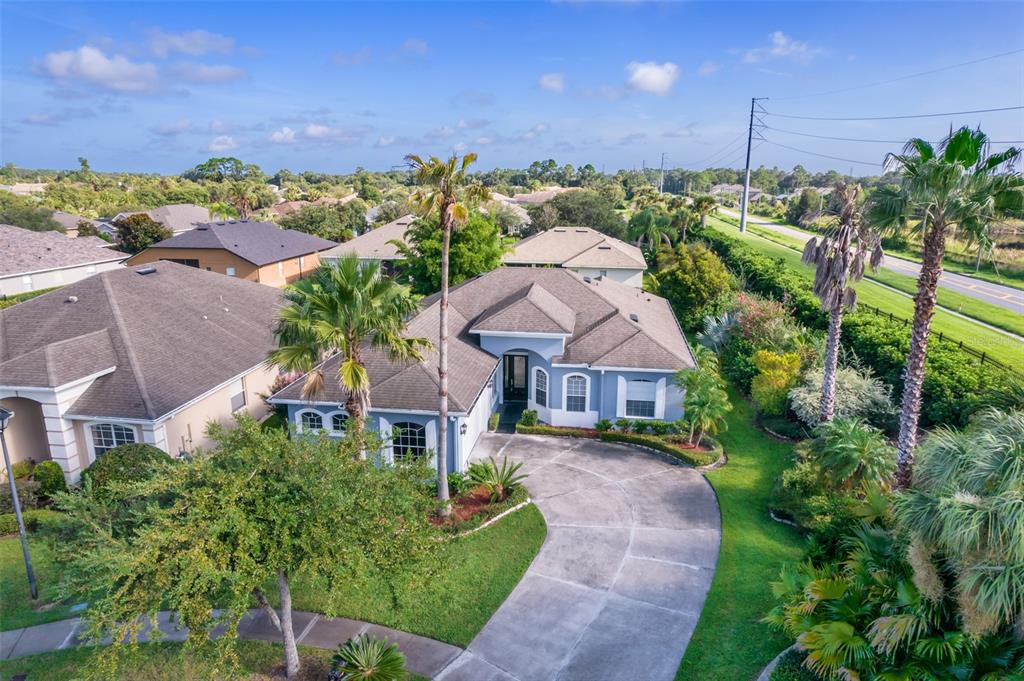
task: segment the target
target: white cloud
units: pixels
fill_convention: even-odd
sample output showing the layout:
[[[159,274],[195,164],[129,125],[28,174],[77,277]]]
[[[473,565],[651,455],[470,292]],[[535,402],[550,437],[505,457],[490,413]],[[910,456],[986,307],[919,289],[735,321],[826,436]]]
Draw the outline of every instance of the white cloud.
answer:
[[[212,152],[222,152],[234,149],[238,146],[232,136],[222,135],[213,139],[206,148],[207,151]]]
[[[428,138],[435,139],[447,139],[453,137],[457,132],[449,126],[439,126],[428,132]]]
[[[146,62],[133,62],[121,55],[109,57],[101,50],[90,45],[85,45],[75,50],[53,52],[46,55],[37,67],[38,71],[55,80],[67,83],[77,81],[115,92],[130,93],[143,93],[156,91],[160,80],[157,68],[154,64]]]
[[[469,130],[482,128],[488,126],[491,121],[484,119],[460,119],[457,125],[457,129]]]
[[[531,141],[537,138],[539,135],[548,130],[547,124],[542,123],[538,123],[525,132],[520,136],[523,141]]]
[[[331,128],[325,125],[313,123],[306,126],[304,130],[304,133],[307,137],[316,139],[328,137],[332,132]]]
[[[491,144],[493,140],[491,137],[483,136],[478,138],[473,142],[478,145],[483,146]]]
[[[426,55],[429,51],[429,47],[426,41],[415,38],[409,38],[400,46],[400,52],[412,55]]]
[[[378,147],[387,147],[393,145],[397,139],[393,136],[385,136],[383,135],[378,138],[376,145]]]
[[[180,64],[171,69],[171,74],[179,79],[196,83],[221,83],[246,78],[247,72],[243,69],[229,65]]]
[[[722,68],[722,64],[718,62],[708,60],[702,63],[697,70],[697,75],[704,77],[710,76],[715,74]]]
[[[459,142],[453,146],[453,150],[457,152],[462,152],[466,150],[467,146],[468,145],[464,142]]]
[[[289,127],[285,126],[280,129],[273,132],[270,136],[270,141],[277,143],[291,143],[295,141],[296,132]]]
[[[538,84],[541,89],[551,92],[558,93],[564,92],[565,88],[565,75],[561,73],[545,73],[539,79]]]
[[[149,32],[148,39],[149,49],[157,56],[164,58],[175,52],[196,56],[214,52],[229,54],[234,48],[234,40],[229,37],[203,30],[195,30],[177,34],[166,33],[159,28]]]
[[[154,130],[157,135],[164,137],[174,137],[182,134],[190,130],[192,126],[191,122],[187,119],[180,119],[170,123],[158,125]]]
[[[775,31],[770,34],[770,46],[766,47],[747,50],[743,56],[743,62],[751,64],[773,59],[786,59],[800,63],[807,63],[825,51],[820,48],[811,47],[808,43],[795,40],[781,31]]]
[[[625,68],[630,73],[627,83],[632,89],[660,95],[668,95],[680,74],[678,66],[670,62],[659,64],[655,62],[634,62],[629,63]]]
[[[339,52],[332,55],[331,60],[336,66],[343,67],[350,67],[360,65],[369,61],[371,54],[369,48],[365,48],[352,52]]]

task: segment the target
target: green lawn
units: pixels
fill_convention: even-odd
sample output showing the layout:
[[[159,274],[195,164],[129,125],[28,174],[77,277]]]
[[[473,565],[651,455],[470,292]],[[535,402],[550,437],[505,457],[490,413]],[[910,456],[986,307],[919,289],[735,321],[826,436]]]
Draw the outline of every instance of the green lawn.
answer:
[[[34,602],[30,598],[19,538],[15,536],[0,539],[0,631],[4,631],[64,619],[71,616],[69,604],[54,604],[58,575],[48,546],[43,542],[30,539],[30,551],[37,580],[40,598]]]
[[[793,641],[772,631],[759,621],[774,604],[768,583],[776,579],[783,564],[800,560],[804,540],[793,528],[774,522],[768,515],[769,500],[776,478],[791,461],[791,445],[773,440],[753,425],[754,411],[750,403],[730,387],[730,395],[734,408],[728,419],[729,430],[720,436],[728,457],[728,464],[706,475],[717,493],[722,516],[722,541],[716,573],[699,621],[676,676],[676,681],[746,681],[753,678],[774,656]]]
[[[932,324],[932,334],[942,333],[945,337],[980,351],[985,351],[993,358],[1024,372],[1024,356],[1020,341],[998,331],[987,328],[970,320],[940,309],[935,312]],[[813,280],[813,269],[800,261],[800,253],[786,246],[748,231],[743,235],[733,225],[716,218],[710,218],[709,225],[725,233],[739,238],[754,245],[761,251],[771,256],[780,258],[809,281]],[[859,302],[878,308],[888,313],[907,319],[913,318],[913,301],[909,298],[866,279],[857,285]],[[1005,315],[1014,315],[1007,310]]]
[[[351,587],[332,602],[323,589],[314,584],[299,582],[293,590],[293,604],[296,609],[325,612],[381,624],[466,647],[519,581],[543,543],[547,531],[543,517],[534,505],[530,505],[486,529],[446,545],[440,573],[414,592],[405,594],[398,609],[393,607],[389,593],[382,583],[372,583]]]

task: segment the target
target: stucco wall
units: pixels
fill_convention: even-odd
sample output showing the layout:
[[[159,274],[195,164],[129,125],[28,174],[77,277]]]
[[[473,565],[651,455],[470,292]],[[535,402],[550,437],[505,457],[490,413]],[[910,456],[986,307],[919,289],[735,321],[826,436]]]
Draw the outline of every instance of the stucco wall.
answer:
[[[124,267],[122,260],[104,263],[95,263],[28,274],[0,277],[0,295],[7,296],[71,284],[101,272]],[[27,283],[22,280],[28,278]]]
[[[129,266],[165,260],[176,260],[193,259],[199,261],[199,268],[226,274],[228,267],[234,267],[236,277],[276,287],[281,287],[309,274],[319,266],[319,254],[315,253],[288,259],[258,267],[226,250],[221,249],[169,248],[157,248],[144,251],[134,256],[128,262]]]
[[[4,434],[12,464],[31,458],[37,462],[50,459],[49,447],[40,403],[26,398],[11,397],[0,399],[0,407],[15,412]]]

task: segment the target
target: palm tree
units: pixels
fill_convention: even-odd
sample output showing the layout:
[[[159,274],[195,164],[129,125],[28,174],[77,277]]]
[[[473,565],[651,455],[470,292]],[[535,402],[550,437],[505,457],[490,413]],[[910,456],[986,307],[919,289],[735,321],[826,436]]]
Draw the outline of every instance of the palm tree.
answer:
[[[732,410],[732,406],[720,375],[718,357],[708,348],[698,345],[693,348],[696,367],[678,372],[673,378],[674,384],[684,391],[684,421],[689,427],[688,443],[699,444],[706,433],[716,434],[725,427],[724,421],[726,414]]]
[[[1020,502],[1024,483],[1024,411],[987,410],[962,432],[941,428],[930,434],[921,447],[913,486],[895,499],[896,517],[911,536],[913,549],[919,560],[912,560],[920,584],[943,585],[936,572],[952,574],[967,629],[973,633],[987,633],[1001,626],[1024,627],[1024,529],[1024,505]],[[937,570],[937,560],[945,561],[952,570]]]
[[[628,237],[633,240],[639,246],[645,243],[651,250],[655,250],[659,245],[663,243],[671,247],[673,241],[678,235],[668,216],[656,214],[652,209],[648,208],[633,216],[628,227]]]
[[[406,155],[406,160],[412,168],[414,178],[421,187],[412,197],[418,213],[425,217],[436,211],[442,229],[441,284],[439,311],[438,375],[439,379],[439,436],[437,462],[438,492],[442,515],[450,514],[447,475],[448,385],[448,354],[449,258],[452,231],[468,221],[469,211],[466,201],[482,202],[490,199],[490,191],[470,178],[466,170],[477,158],[476,153],[468,153],[460,159],[454,154],[446,161],[432,156],[428,161],[415,154]]]
[[[258,190],[255,184],[244,180],[232,181],[228,188],[227,197],[228,201],[236,210],[240,219],[244,220],[248,219],[252,212],[254,206],[259,200]]]
[[[307,373],[302,392],[304,399],[313,399],[323,394],[326,379],[319,364],[328,357],[339,354],[338,382],[347,393],[345,408],[357,433],[370,407],[370,383],[363,354],[368,347],[382,350],[394,361],[418,361],[422,359],[421,350],[430,346],[428,339],[404,336],[407,317],[418,309],[416,301],[406,287],[383,275],[378,263],[361,264],[354,254],[339,258],[336,264],[322,264],[311,276],[286,287],[284,294],[288,305],[280,311],[275,334],[280,346],[269,354],[267,363],[286,371]]]
[[[818,465],[823,479],[831,489],[848,491],[863,489],[865,485],[885,485],[889,480],[894,468],[894,462],[889,445],[880,431],[858,419],[837,418],[833,421],[819,425],[816,431],[817,438],[810,444],[809,451]]]
[[[935,149],[929,142],[918,138],[910,140],[900,154],[890,154],[886,160],[887,169],[899,171],[898,184],[878,188],[871,198],[866,215],[869,223],[881,231],[900,232],[911,229],[923,235],[923,250],[908,357],[903,376],[903,390],[898,441],[897,480],[901,487],[908,487],[911,481],[927,349],[947,234],[956,229],[969,239],[974,238],[993,220],[1011,210],[1019,210],[1024,203],[1024,181],[1019,173],[1008,166],[1020,157],[1020,151],[1013,147],[995,154],[990,153],[987,136],[979,130],[973,131],[965,127],[953,132]]]
[[[642,185],[633,190],[633,200],[635,207],[640,211],[660,203],[662,197],[654,187],[650,185]]]
[[[717,210],[717,203],[712,196],[706,194],[694,197],[691,207],[694,212],[700,217],[700,224],[702,229],[706,228],[707,220],[707,216]]]
[[[856,310],[857,293],[853,285],[863,277],[867,259],[873,272],[877,270],[883,256],[880,240],[876,234],[862,225],[857,203],[861,186],[838,183],[832,195],[838,218],[834,230],[830,230],[820,240],[814,236],[806,243],[802,260],[817,267],[813,291],[821,300],[822,309],[829,314],[829,324],[824,362],[820,418],[821,423],[829,422],[834,416],[838,359],[844,309]]]
[[[676,230],[679,242],[686,242],[688,231],[693,225],[697,219],[695,212],[688,207],[682,207],[671,213],[669,218],[672,228]]]

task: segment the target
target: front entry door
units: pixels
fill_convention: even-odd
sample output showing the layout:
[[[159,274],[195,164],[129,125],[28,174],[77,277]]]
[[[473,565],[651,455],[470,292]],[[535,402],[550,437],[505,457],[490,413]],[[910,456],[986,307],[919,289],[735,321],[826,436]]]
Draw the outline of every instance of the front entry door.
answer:
[[[503,371],[503,401],[526,401],[528,394],[528,358],[524,355],[505,355]]]

